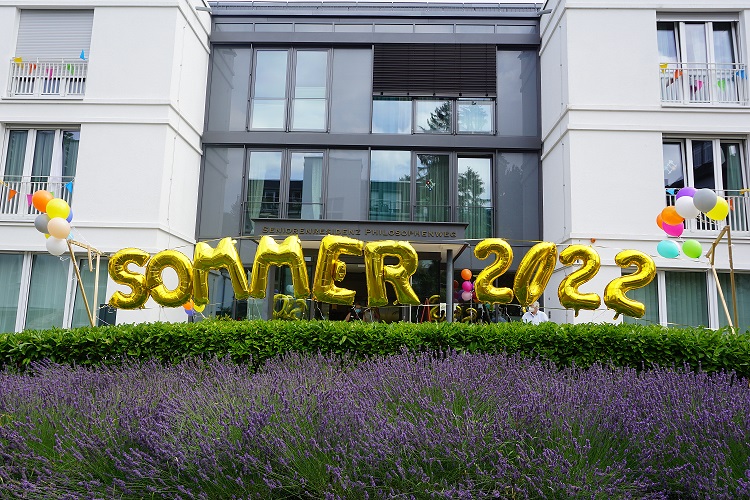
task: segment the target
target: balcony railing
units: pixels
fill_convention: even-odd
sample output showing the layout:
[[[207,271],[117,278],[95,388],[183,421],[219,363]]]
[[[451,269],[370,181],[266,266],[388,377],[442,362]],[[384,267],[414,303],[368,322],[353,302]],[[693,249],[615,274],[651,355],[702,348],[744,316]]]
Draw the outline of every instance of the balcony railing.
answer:
[[[663,63],[659,67],[659,71],[661,91],[661,102],[666,103],[693,104],[701,103],[748,106],[748,71],[745,64],[731,63]]]
[[[725,199],[729,206],[729,212],[727,218],[721,221],[715,221],[707,217],[702,213],[695,219],[686,220],[684,224],[688,231],[720,231],[726,224],[730,225],[732,231],[745,232],[750,231],[750,197],[747,192],[743,191],[731,190],[722,191],[716,190],[717,194]],[[667,195],[667,204],[672,207],[675,203],[675,195]]]
[[[54,196],[64,199],[72,207],[72,192],[65,186],[75,179],[71,177],[58,177],[54,178],[39,176],[31,177],[8,176],[0,179],[0,220],[32,220],[40,213],[29,202],[28,196],[39,190],[46,190],[52,192]]]
[[[15,57],[10,64],[8,97],[82,97],[85,92],[88,62],[80,59],[70,60],[44,61],[20,61]]]

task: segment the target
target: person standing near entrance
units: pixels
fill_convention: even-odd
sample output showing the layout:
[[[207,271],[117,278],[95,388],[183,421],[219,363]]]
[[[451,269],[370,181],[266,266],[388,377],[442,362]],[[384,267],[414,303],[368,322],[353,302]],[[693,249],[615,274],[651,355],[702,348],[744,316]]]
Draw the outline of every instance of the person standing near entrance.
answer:
[[[539,310],[539,302],[534,302],[531,306],[529,310],[522,317],[522,321],[526,323],[537,324],[549,321],[548,317],[544,312]]]

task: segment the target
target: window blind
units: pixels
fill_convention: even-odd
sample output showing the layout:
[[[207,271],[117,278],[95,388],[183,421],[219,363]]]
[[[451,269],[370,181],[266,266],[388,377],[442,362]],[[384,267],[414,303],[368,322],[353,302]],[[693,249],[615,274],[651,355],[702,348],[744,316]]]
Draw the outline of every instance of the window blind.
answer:
[[[71,59],[78,58],[83,50],[88,60],[93,20],[93,10],[36,10],[26,9],[21,12],[17,44],[15,56],[28,60],[61,59]]]
[[[475,96],[496,96],[496,46],[479,44],[376,44],[374,50],[373,75],[373,92],[382,94],[457,96],[461,94]]]

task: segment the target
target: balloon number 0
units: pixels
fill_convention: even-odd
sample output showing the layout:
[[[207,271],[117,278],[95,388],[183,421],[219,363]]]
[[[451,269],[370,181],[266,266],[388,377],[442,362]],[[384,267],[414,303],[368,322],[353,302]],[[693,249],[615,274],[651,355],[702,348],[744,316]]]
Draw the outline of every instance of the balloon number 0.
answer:
[[[504,239],[486,239],[478,244],[473,254],[479,259],[484,260],[491,254],[495,255],[494,262],[478,274],[475,286],[477,297],[480,302],[505,304],[510,302],[515,294],[521,305],[528,306],[540,297],[551,277],[557,258],[556,247],[553,243],[543,242],[532,247],[522,260],[516,273],[513,289],[493,287],[492,282],[508,270],[513,258],[511,247]],[[635,266],[636,272],[614,279],[605,287],[604,302],[608,308],[615,311],[615,320],[620,314],[641,318],[645,312],[645,305],[627,297],[625,292],[647,286],[657,274],[653,259],[641,252],[634,250],[623,250],[616,255],[614,263],[623,268]],[[601,264],[599,255],[593,248],[582,245],[571,245],[560,253],[559,260],[566,267],[578,261],[582,263],[579,268],[563,279],[558,288],[558,296],[562,307],[574,309],[576,317],[581,309],[596,310],[603,302],[597,293],[579,293],[579,287],[592,279],[599,271]]]

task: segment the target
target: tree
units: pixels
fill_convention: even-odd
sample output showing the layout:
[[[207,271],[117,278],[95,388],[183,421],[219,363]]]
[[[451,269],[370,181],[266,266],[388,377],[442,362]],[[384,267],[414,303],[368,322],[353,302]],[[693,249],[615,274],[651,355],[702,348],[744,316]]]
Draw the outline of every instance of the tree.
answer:
[[[426,131],[451,132],[451,108],[450,101],[446,101],[432,112],[431,112],[430,117],[427,121],[428,128],[420,126],[421,131]]]
[[[464,222],[468,222],[467,235],[468,238],[481,238],[486,236],[484,229],[486,227],[491,227],[491,213],[487,208],[488,202],[487,198],[482,196],[485,192],[484,182],[479,174],[469,166],[466,171],[458,176],[458,196],[459,218]]]

